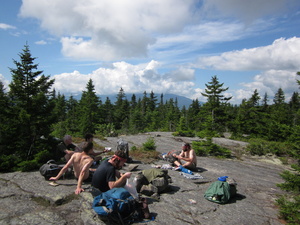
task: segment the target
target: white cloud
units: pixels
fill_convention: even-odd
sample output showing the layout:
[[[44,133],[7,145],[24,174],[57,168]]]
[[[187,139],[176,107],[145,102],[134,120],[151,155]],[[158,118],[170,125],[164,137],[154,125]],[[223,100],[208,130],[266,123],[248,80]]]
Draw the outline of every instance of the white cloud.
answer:
[[[268,70],[272,69],[279,70],[299,70],[300,66],[299,62],[300,54],[298,50],[300,47],[300,38],[294,37],[293,38],[287,39],[281,38],[274,41],[272,45],[260,47],[249,49],[244,49],[240,51],[234,51],[222,53],[220,56],[205,57],[199,58],[197,65],[201,68],[210,68],[218,70],[232,70],[236,71],[251,70]]]
[[[72,93],[73,95],[81,93],[86,87],[88,80],[92,79],[97,94],[105,95],[117,93],[120,89],[122,87],[126,93],[143,93],[145,90],[148,94],[153,90],[155,94],[166,93],[172,93],[184,96],[189,96],[190,98],[193,91],[194,83],[188,80],[193,77],[194,70],[190,69],[179,68],[179,70],[164,76],[160,74],[156,71],[160,65],[157,61],[150,61],[149,63],[134,65],[123,62],[114,62],[110,68],[100,68],[87,75],[81,74],[77,71],[55,75],[55,83],[53,87],[59,92],[64,93]],[[170,75],[175,73],[175,77]]]
[[[73,58],[112,60],[120,59],[122,57],[127,57],[146,56],[148,47],[154,43],[157,34],[165,34],[179,32],[183,29],[186,24],[192,20],[194,15],[190,12],[194,9],[195,0],[189,0],[185,1],[177,0],[146,0],[142,1],[138,0],[126,0],[118,1],[104,0],[100,1],[96,0],[54,0],[50,1],[46,0],[23,0],[20,15],[24,17],[32,17],[39,20],[42,28],[46,30],[50,33],[61,37],[61,42],[63,46],[63,53],[67,56]]]
[[[35,44],[40,45],[46,45],[48,43],[46,41],[42,40],[38,41],[36,41]]]
[[[9,29],[16,29],[16,27],[14,26],[2,23],[0,23],[0,29],[6,30]]]
[[[0,75],[0,80],[2,83],[4,87],[3,86],[4,90],[4,91],[8,91],[9,89],[9,83],[11,83],[7,80],[5,78],[1,73]]]
[[[266,92],[269,97],[271,101],[277,92],[280,87],[284,92],[286,101],[289,101],[293,93],[299,91],[299,86],[296,81],[300,77],[297,77],[296,72],[281,70],[269,70],[255,76],[252,82],[240,84],[245,88],[236,90],[234,94],[233,94],[235,102],[241,102],[241,100],[245,98],[248,99],[251,97],[256,88],[262,99],[265,94]]]

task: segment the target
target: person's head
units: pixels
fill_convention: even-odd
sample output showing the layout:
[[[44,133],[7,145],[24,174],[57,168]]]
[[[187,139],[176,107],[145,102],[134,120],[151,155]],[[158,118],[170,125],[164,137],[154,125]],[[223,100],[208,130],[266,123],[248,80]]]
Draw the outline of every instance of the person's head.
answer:
[[[63,142],[67,145],[71,144],[72,142],[72,137],[69,135],[65,135],[63,139]]]
[[[90,150],[94,149],[93,148],[93,143],[91,142],[84,142],[83,144],[83,148],[82,148],[85,153],[88,154]]]
[[[127,160],[127,156],[125,152],[120,150],[117,150],[111,160],[112,161],[114,166],[116,167],[114,168],[121,169],[123,165],[124,165]]]
[[[85,135],[85,141],[89,142],[93,142],[93,136],[94,138],[93,134],[88,133],[88,134]]]
[[[182,146],[182,150],[185,152],[191,149],[191,147],[189,143],[184,143]]]

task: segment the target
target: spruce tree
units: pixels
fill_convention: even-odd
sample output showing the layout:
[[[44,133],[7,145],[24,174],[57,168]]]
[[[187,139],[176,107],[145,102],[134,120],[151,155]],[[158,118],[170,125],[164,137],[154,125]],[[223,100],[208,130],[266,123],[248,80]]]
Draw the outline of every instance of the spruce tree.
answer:
[[[84,136],[86,133],[90,133],[94,134],[96,130],[96,127],[99,122],[99,109],[100,103],[101,103],[99,98],[96,94],[92,79],[90,79],[87,84],[86,89],[87,90],[82,92],[82,96],[79,102],[78,108],[79,114],[79,118],[78,116],[79,122],[80,134]]]
[[[12,76],[12,81],[9,86],[10,88],[9,94],[12,105],[11,110],[11,115],[10,124],[11,128],[14,132],[14,136],[10,139],[14,141],[7,147],[11,149],[11,153],[14,153],[23,159],[30,159],[36,153],[41,150],[35,144],[43,137],[47,137],[51,131],[50,128],[55,119],[54,115],[52,113],[54,106],[53,101],[51,101],[52,93],[50,89],[54,82],[55,81],[48,76],[43,75],[43,71],[37,70],[38,65],[34,63],[35,58],[31,55],[28,44],[19,55],[20,57],[20,61],[13,60],[16,67],[15,69],[10,68]]]
[[[217,77],[218,76],[213,76],[211,80],[208,84],[204,84],[206,85],[205,93],[200,93],[204,96],[207,97],[207,101],[204,105],[203,110],[207,110],[206,117],[205,128],[209,131],[222,132],[226,129],[225,125],[228,118],[226,117],[226,113],[225,113],[228,101],[233,97],[226,97],[223,93],[227,91],[229,88],[223,88],[224,83],[220,83]]]

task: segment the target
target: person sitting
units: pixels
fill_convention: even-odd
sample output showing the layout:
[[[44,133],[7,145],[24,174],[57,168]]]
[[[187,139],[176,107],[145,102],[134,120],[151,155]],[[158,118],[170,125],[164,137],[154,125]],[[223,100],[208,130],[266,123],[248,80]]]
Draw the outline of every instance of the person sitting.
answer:
[[[192,146],[188,143],[184,143],[182,146],[182,150],[180,154],[173,154],[173,156],[176,160],[175,159],[174,163],[178,168],[180,165],[188,169],[193,171],[196,170],[197,162],[197,160],[195,152],[191,147]]]
[[[73,169],[75,177],[78,179],[77,186],[76,191],[75,189],[75,194],[79,194],[83,191],[82,186],[83,181],[91,181],[92,177],[92,173],[90,172],[90,168],[93,162],[93,160],[89,155],[89,153],[93,151],[93,143],[91,142],[85,142],[83,148],[83,152],[80,153],[76,152],[72,155],[70,159],[65,166],[64,166],[56,177],[52,177],[48,180],[57,181],[73,164]]]
[[[105,150],[101,152],[97,152],[97,153],[93,150],[89,155],[93,158],[95,162],[97,162],[101,160],[102,160],[102,158],[101,154],[109,151],[105,149]],[[94,138],[93,134],[88,133],[88,134],[85,135],[85,142],[93,142],[93,138]],[[82,152],[82,145],[85,143],[83,142],[81,143],[77,146],[77,147],[76,151],[81,152]]]
[[[95,189],[96,188],[102,192],[105,192],[113,188],[117,187],[121,187],[125,186],[128,177],[129,179],[131,175],[130,171],[125,173],[126,174],[121,174],[119,171],[125,163],[127,159],[126,155],[123,151],[119,150],[117,150],[113,156],[109,159],[102,162],[95,172],[92,179],[92,185]]]
[[[65,135],[62,142],[58,144],[57,149],[57,158],[60,159],[64,157],[65,161],[68,162],[71,157],[74,153],[77,147],[72,143],[72,137],[69,135]]]

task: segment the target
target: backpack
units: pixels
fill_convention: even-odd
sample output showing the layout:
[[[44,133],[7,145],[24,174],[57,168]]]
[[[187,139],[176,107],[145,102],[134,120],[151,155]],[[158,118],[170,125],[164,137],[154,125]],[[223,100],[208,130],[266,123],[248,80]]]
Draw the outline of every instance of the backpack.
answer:
[[[129,224],[140,218],[140,216],[137,211],[138,207],[138,201],[134,199],[132,195],[124,188],[120,187],[121,188],[114,188],[102,193],[94,198],[92,206],[95,212],[103,219],[108,219],[109,223],[124,224]]]
[[[119,139],[117,142],[117,150],[121,150],[121,151],[125,152],[127,159],[127,163],[133,162],[132,161],[132,160],[129,156],[129,147],[128,142],[124,141],[123,139]]]
[[[206,191],[204,195],[205,198],[210,201],[217,203],[223,204],[227,203],[232,196],[231,197],[230,190],[230,185],[228,182],[224,181],[216,180],[218,181],[213,182]]]
[[[58,175],[58,174],[62,168],[62,167],[57,164],[56,164],[54,160],[49,160],[48,162],[42,165],[39,169],[41,175],[47,180],[49,180],[50,177],[54,177]]]
[[[171,178],[168,174],[168,170],[159,169],[155,168],[150,168],[152,169],[146,169],[136,176],[137,187],[136,185],[136,187],[138,192],[149,196],[155,193],[161,193],[166,190],[169,185],[170,182],[171,184]]]

